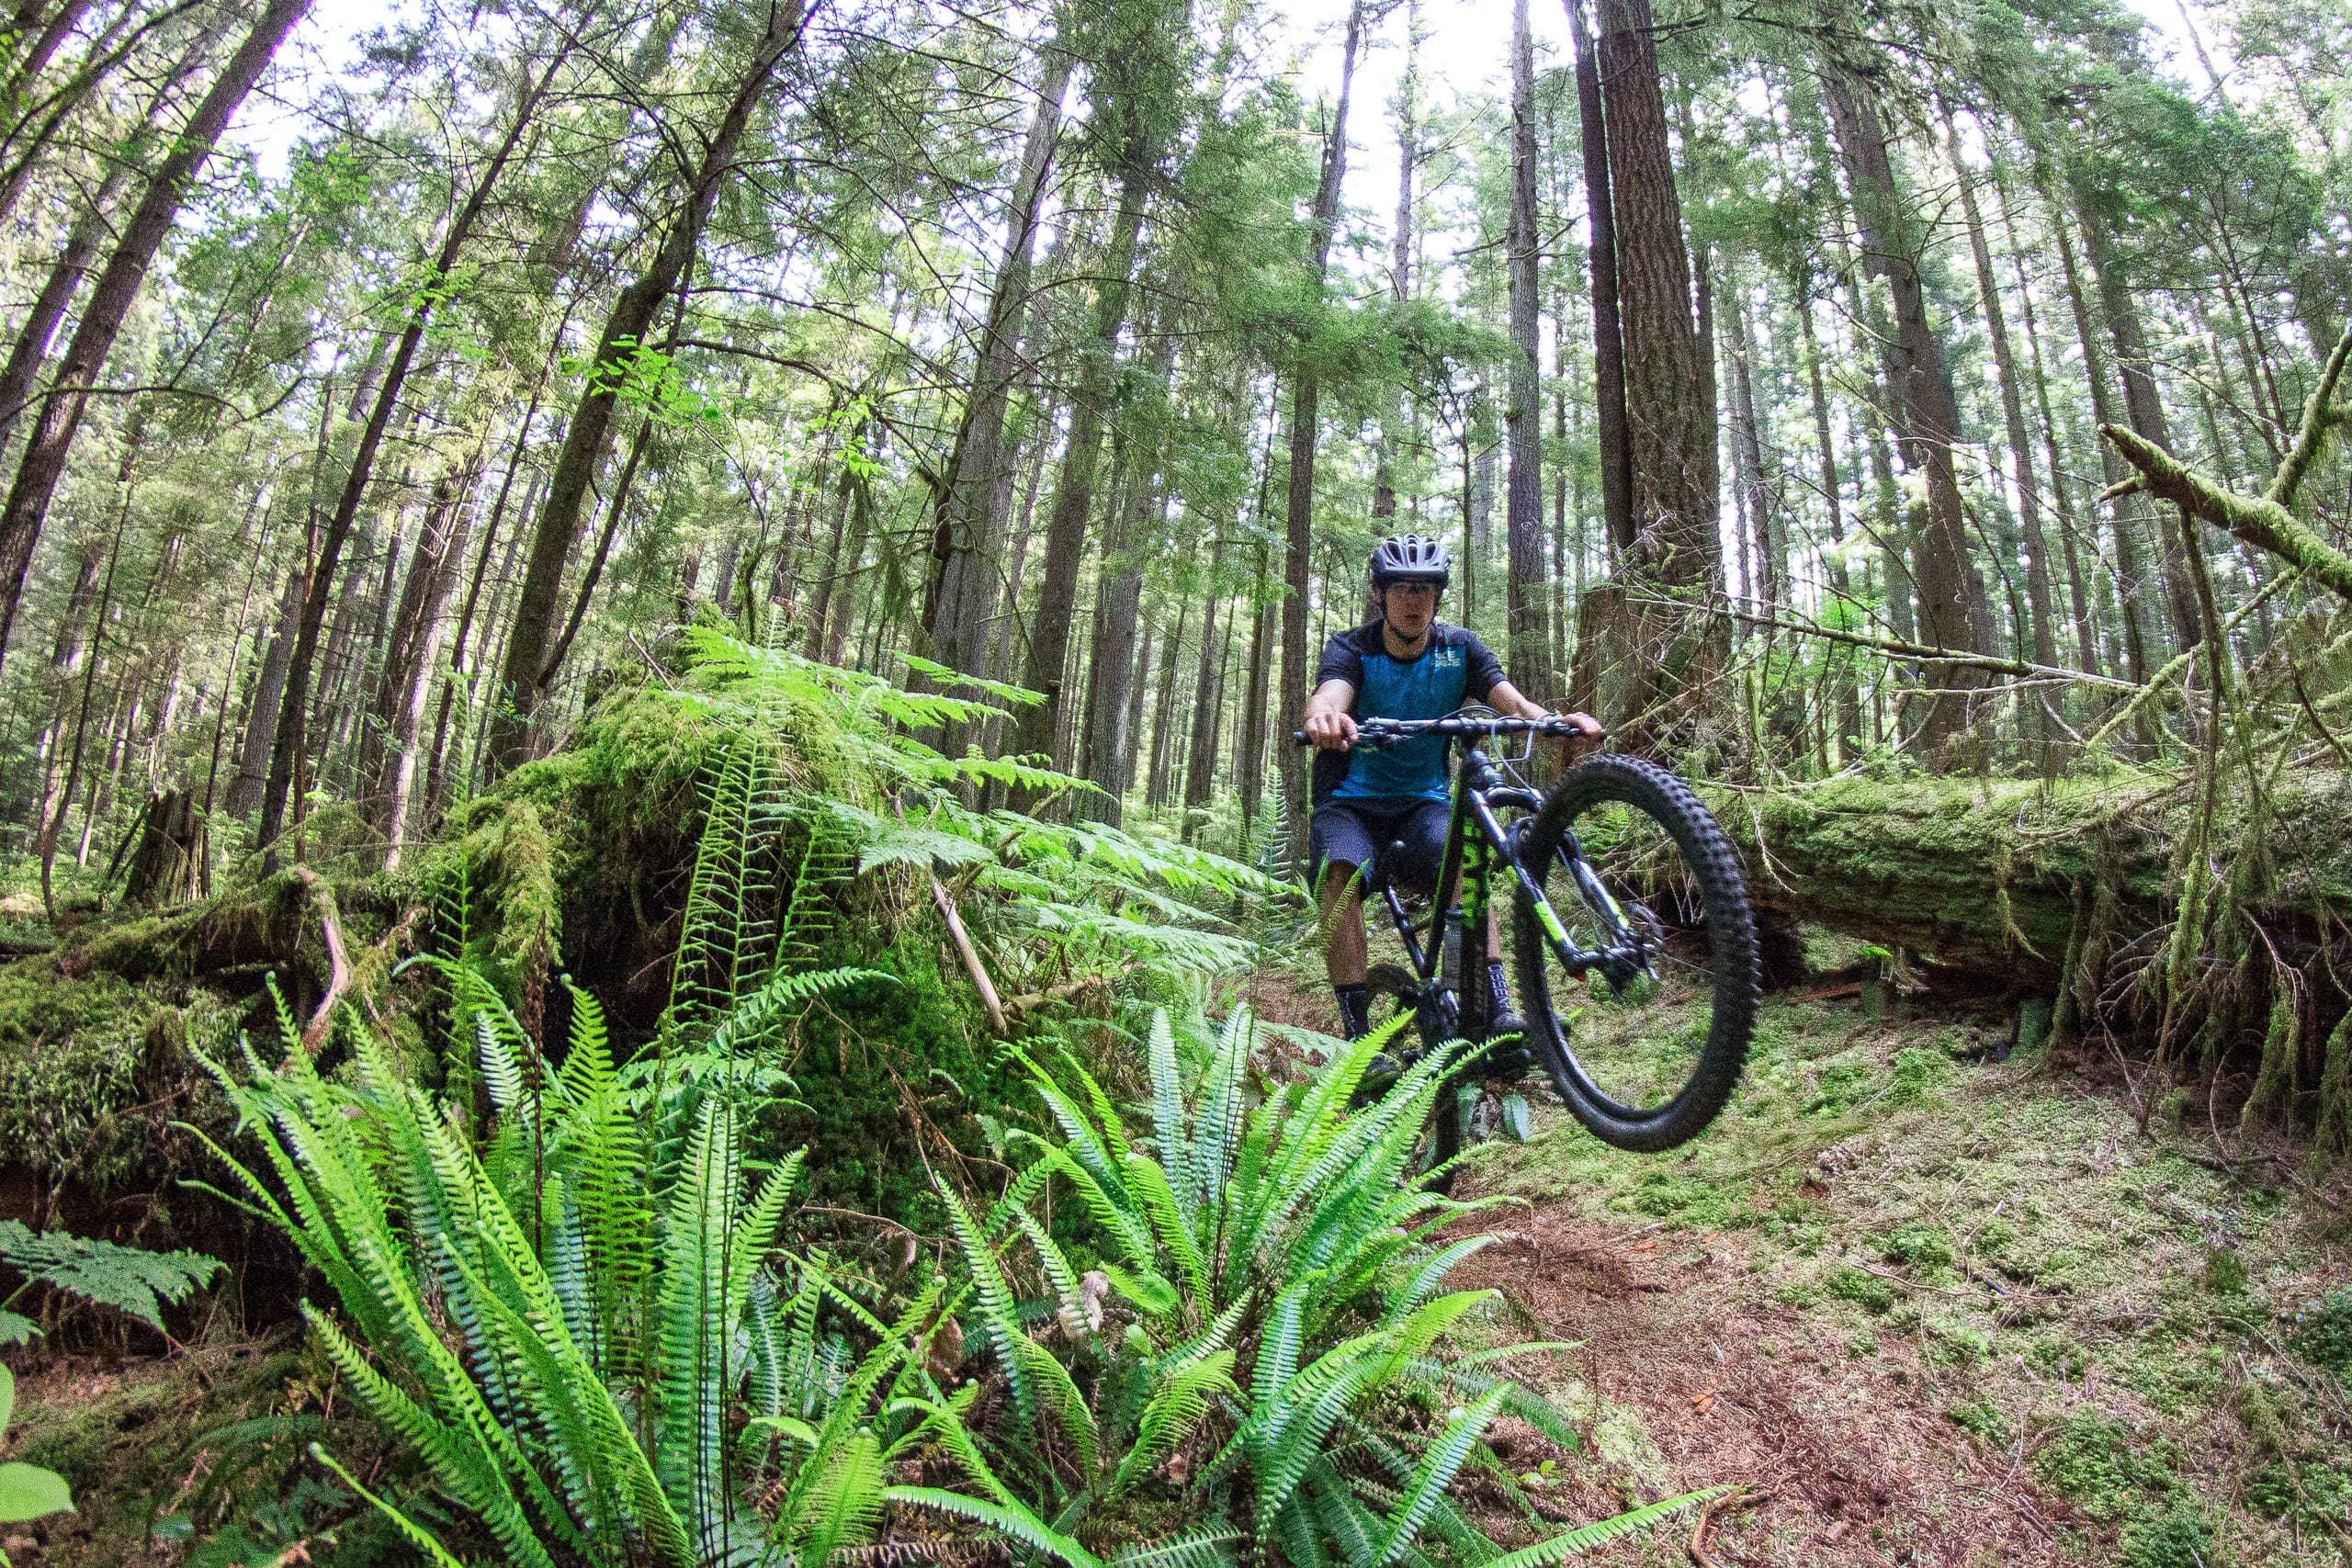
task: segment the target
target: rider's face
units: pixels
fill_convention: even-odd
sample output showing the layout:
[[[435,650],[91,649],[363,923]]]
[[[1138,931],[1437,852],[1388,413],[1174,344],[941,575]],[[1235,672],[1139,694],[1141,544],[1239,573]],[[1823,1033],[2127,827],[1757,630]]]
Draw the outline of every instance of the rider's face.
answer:
[[[1384,615],[1389,626],[1407,640],[1418,638],[1428,627],[1433,619],[1440,592],[1436,584],[1425,582],[1400,582],[1388,585],[1384,593]]]

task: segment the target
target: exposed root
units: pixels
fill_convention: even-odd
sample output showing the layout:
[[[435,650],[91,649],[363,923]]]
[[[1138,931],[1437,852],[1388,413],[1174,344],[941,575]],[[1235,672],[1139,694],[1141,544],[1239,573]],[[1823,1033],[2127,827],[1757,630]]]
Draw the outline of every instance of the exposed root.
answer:
[[[320,919],[330,963],[329,985],[300,1038],[305,1054],[315,1055],[326,1042],[332,1027],[334,1009],[350,989],[353,973],[347,953],[333,887],[314,872],[303,866],[295,872],[298,880],[310,893]]]

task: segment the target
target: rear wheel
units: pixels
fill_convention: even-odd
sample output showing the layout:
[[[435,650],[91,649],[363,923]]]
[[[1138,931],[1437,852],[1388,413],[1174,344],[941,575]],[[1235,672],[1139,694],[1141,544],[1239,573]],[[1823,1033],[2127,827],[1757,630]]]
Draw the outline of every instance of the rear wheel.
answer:
[[[1758,1006],[1758,960],[1753,920],[1735,853],[1702,802],[1672,773],[1640,759],[1612,755],[1591,759],[1565,776],[1518,834],[1517,852],[1576,949],[1614,953],[1613,962],[1584,976],[1568,974],[1525,891],[1515,895],[1514,964],[1532,1048],[1568,1109],[1592,1134],[1616,1147],[1653,1153],[1689,1142],[1714,1120],[1738,1085]]]

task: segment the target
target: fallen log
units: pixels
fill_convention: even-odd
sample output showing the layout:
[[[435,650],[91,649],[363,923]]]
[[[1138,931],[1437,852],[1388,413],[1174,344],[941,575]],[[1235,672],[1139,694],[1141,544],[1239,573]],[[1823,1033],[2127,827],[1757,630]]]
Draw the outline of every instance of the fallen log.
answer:
[[[1781,789],[1718,788],[1710,792],[1717,818],[1743,852],[1751,895],[1769,915],[1806,921],[1956,967],[2009,977],[2018,990],[2052,992],[2061,981],[2078,911],[2103,895],[2120,940],[2170,923],[2176,855],[2189,829],[2194,795],[2179,775],[2118,771],[2093,781],[1841,779]],[[2213,838],[2218,879],[2233,883],[2240,908],[2290,952],[2308,958],[2352,923],[2352,773],[2310,769],[2284,773],[2257,808],[2241,785],[2221,797]]]

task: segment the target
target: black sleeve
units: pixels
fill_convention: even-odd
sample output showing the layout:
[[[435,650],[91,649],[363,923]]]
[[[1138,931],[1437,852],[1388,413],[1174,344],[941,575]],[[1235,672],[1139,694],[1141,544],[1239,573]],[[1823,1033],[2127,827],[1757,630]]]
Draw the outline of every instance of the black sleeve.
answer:
[[[1345,681],[1361,692],[1363,682],[1363,660],[1361,653],[1355,645],[1353,631],[1333,636],[1327,644],[1317,671],[1314,684],[1317,688],[1334,679]]]
[[[1495,685],[1507,682],[1508,677],[1498,659],[1476,635],[1464,630],[1461,634],[1465,654],[1465,700],[1482,702],[1487,701]]]

